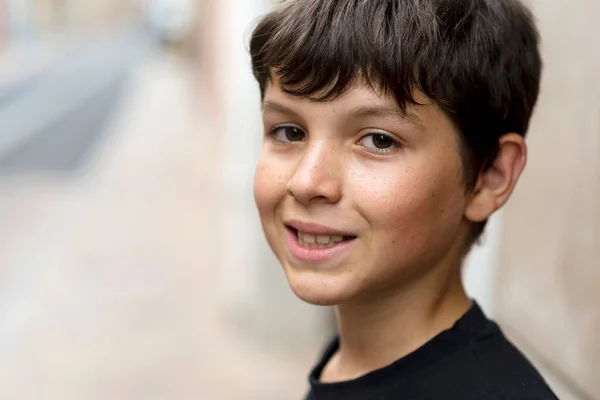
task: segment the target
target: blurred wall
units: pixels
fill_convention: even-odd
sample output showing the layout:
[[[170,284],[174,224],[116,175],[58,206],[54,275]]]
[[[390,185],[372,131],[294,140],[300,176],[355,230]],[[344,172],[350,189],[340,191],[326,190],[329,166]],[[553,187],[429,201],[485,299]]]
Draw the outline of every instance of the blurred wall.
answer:
[[[23,41],[37,41],[51,35],[59,34],[90,33],[111,29],[136,20],[140,18],[143,4],[140,0],[88,0],[84,1],[74,0],[0,0],[0,44],[2,38]]]
[[[6,37],[7,35],[7,31],[8,27],[7,26],[8,20],[6,10],[6,4],[5,0],[0,0],[0,53],[1,53],[5,44]]]
[[[463,266],[463,280],[466,291],[470,298],[475,299],[479,305],[490,318],[495,318],[496,314],[496,309],[495,298],[497,290],[496,284],[498,275],[499,263],[499,256],[501,249],[502,226],[503,218],[503,212],[501,209],[490,218],[479,243],[472,248]]]
[[[600,399],[600,223],[600,76],[600,25],[596,22],[600,11],[600,3],[595,0],[557,0],[553,1],[531,0],[538,19],[542,37],[545,66],[540,100],[532,125],[528,141],[530,150],[529,164],[509,206],[505,211],[496,307],[500,321],[510,334],[544,371],[558,391],[560,399]]]
[[[297,348],[324,342],[331,325],[331,310],[306,305],[296,298],[289,287],[281,267],[266,244],[261,228],[252,193],[253,176],[262,141],[262,129],[259,88],[252,74],[248,48],[249,37],[256,20],[273,6],[272,0],[213,0],[199,2],[200,23],[198,43],[199,79],[205,100],[203,101],[205,121],[218,138],[219,155],[214,171],[220,175],[219,197],[224,205],[221,225],[215,231],[221,238],[219,267],[222,285],[221,289],[223,309],[230,321],[248,336],[258,338],[260,342]]]
[[[105,30],[111,28],[118,27],[139,17],[141,8],[141,3],[136,0],[96,0],[92,1],[88,0],[84,1],[76,0],[52,0],[62,2],[66,8],[67,19],[72,27],[77,30],[94,32],[92,31]]]
[[[4,0],[5,25],[6,27],[5,31],[7,39],[13,37],[27,39],[34,35],[34,5],[32,0]]]

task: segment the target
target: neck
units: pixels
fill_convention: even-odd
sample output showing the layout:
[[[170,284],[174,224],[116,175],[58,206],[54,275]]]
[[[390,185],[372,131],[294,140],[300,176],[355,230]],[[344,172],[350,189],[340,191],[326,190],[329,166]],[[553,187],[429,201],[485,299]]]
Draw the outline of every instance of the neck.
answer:
[[[366,300],[350,302],[338,306],[337,311],[338,326],[340,337],[340,348],[323,373],[322,381],[336,381],[353,379],[372,371],[386,366],[419,348],[439,333],[449,328],[470,308],[471,304],[464,290],[460,277],[460,268],[455,268],[451,276],[436,274],[420,278],[417,282],[390,293]]]

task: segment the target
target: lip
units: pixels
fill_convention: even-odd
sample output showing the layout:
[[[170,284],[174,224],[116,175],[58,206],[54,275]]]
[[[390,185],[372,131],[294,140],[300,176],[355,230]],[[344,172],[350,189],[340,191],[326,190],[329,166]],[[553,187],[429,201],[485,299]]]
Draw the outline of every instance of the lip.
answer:
[[[353,239],[337,243],[335,246],[328,248],[321,249],[304,247],[299,243],[296,232],[286,227],[287,245],[288,251],[292,258],[301,263],[315,264],[329,262],[341,261],[349,252],[356,239]],[[322,230],[317,233],[321,235],[342,236],[354,236],[352,235],[344,235],[343,232],[333,231],[326,231]],[[309,232],[302,231],[311,234],[315,234],[315,229],[311,229]],[[296,229],[295,225],[287,225]]]
[[[288,227],[290,227],[304,233],[313,235],[332,236],[355,237],[357,236],[350,232],[334,229],[320,224],[305,222],[297,220],[291,220],[283,223]]]

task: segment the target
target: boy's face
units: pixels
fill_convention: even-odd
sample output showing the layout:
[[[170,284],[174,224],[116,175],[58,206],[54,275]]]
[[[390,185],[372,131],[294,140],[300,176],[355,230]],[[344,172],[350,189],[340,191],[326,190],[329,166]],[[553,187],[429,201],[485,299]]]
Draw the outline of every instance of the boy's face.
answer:
[[[286,94],[274,78],[266,90],[263,106],[264,139],[260,160],[255,174],[254,194],[267,240],[283,266],[292,289],[302,299],[310,303],[333,305],[360,298],[381,294],[441,269],[440,265],[456,264],[462,255],[461,251],[469,226],[464,214],[467,201],[464,185],[457,133],[449,119],[423,95],[418,93],[416,100],[427,105],[410,106],[404,116],[392,97],[379,95],[368,86],[356,86],[341,97],[325,103]]]

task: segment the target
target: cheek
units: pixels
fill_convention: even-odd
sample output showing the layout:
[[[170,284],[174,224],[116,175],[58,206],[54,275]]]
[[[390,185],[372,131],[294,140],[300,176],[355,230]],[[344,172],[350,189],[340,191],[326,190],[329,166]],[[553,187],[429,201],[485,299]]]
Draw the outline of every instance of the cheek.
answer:
[[[451,239],[462,219],[462,207],[464,207],[464,200],[458,174],[454,166],[447,168],[427,167],[423,165],[413,168],[396,169],[378,175],[364,174],[371,178],[360,181],[356,199],[357,204],[371,225],[373,234],[373,245],[387,247],[390,256],[399,257],[409,257],[425,250],[435,248],[437,242],[443,243]]]
[[[270,218],[273,214],[280,199],[285,195],[287,186],[282,166],[273,160],[262,155],[257,165],[254,178],[254,185],[253,187],[254,197],[261,219]]]

